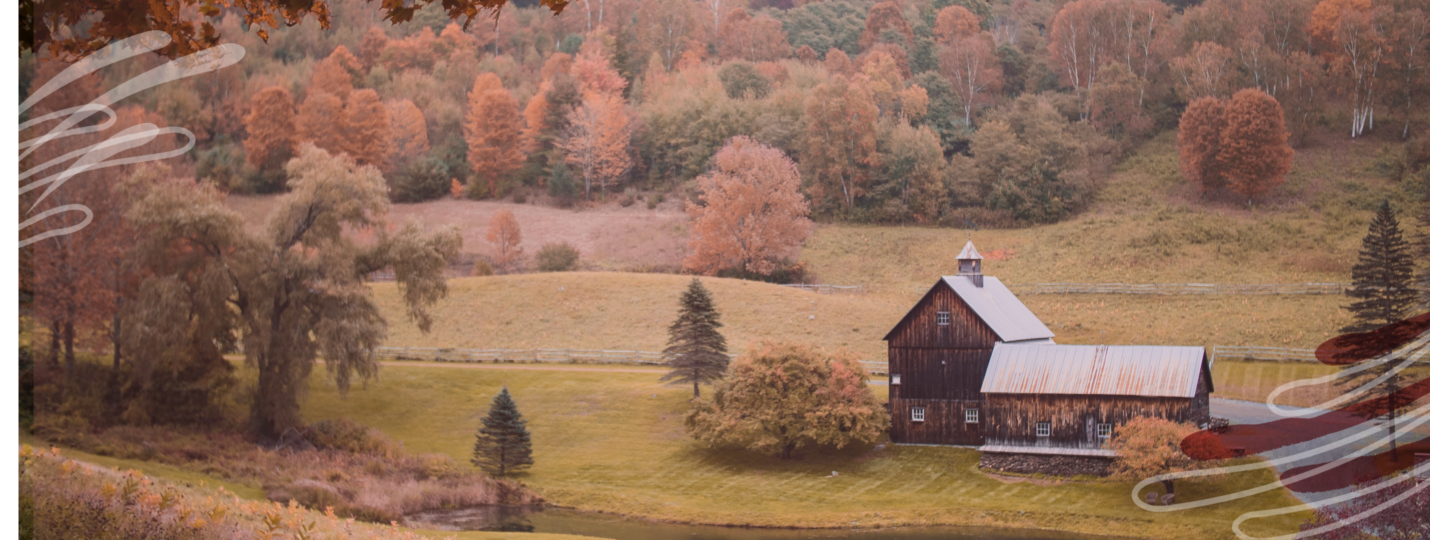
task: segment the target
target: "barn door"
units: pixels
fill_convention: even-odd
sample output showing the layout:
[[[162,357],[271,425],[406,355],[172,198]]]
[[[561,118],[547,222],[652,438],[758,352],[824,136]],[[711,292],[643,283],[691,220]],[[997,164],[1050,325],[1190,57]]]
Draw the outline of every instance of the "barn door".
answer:
[[[1090,415],[1086,419],[1086,440],[1088,444],[1088,447],[1098,447],[1098,442],[1096,429],[1097,425],[1096,419]]]

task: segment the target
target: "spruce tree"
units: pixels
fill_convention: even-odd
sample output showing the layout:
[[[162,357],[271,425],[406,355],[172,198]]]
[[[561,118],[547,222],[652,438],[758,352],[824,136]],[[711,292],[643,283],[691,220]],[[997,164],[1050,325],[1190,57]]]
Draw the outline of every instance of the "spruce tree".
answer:
[[[1345,367],[1358,371],[1338,384],[1343,387],[1355,388],[1370,384],[1361,398],[1362,404],[1371,406],[1358,407],[1357,415],[1370,419],[1386,416],[1392,460],[1399,460],[1395,437],[1398,412],[1412,403],[1415,398],[1403,392],[1408,381],[1399,368],[1403,358],[1378,361],[1379,352],[1396,348],[1394,332],[1372,332],[1379,328],[1402,321],[1418,301],[1418,292],[1413,288],[1414,268],[1411,247],[1404,239],[1398,222],[1387,201],[1383,201],[1370,225],[1370,231],[1364,240],[1359,260],[1353,267],[1353,289],[1346,294],[1358,300],[1349,305],[1356,320],[1341,331],[1357,334],[1338,338],[1339,345],[1358,361]],[[1358,351],[1376,351],[1370,354]]]
[[[1368,235],[1364,238],[1358,261],[1352,268],[1353,288],[1346,294],[1355,300],[1349,307],[1355,318],[1351,324],[1343,328],[1343,332],[1352,333],[1367,332],[1383,326],[1401,321],[1418,300],[1416,291],[1413,286],[1414,266],[1409,244],[1405,240],[1399,224],[1388,202],[1383,201],[1371,223]]]
[[[699,387],[702,382],[708,383],[723,376],[729,363],[725,339],[718,329],[723,326],[709,293],[697,277],[692,280],[688,288],[681,296],[679,316],[669,329],[670,339],[664,353],[672,370],[660,380],[693,383],[695,397],[699,397]]]
[[[525,422],[505,386],[494,399],[487,416],[483,418],[483,426],[477,435],[472,463],[489,474],[500,477],[527,467],[533,464],[530,436],[525,426]]]
[[[1420,302],[1418,310],[1430,310],[1430,166],[1419,173],[1423,185],[1419,210],[1417,216],[1419,223],[1419,229],[1413,251],[1413,257],[1421,266],[1416,284],[1419,288]]]

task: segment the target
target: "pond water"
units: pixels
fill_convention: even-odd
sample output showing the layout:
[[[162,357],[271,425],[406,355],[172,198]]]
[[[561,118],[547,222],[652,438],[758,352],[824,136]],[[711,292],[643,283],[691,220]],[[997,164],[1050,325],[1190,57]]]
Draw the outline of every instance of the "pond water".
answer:
[[[508,507],[493,506],[430,512],[408,516],[409,524],[416,528],[459,531],[472,530],[549,533],[582,535],[621,540],[794,540],[817,539],[860,540],[1109,540],[1109,537],[1045,531],[965,527],[908,527],[877,529],[766,529],[670,524],[628,519],[599,514],[559,509],[544,510],[527,507]]]

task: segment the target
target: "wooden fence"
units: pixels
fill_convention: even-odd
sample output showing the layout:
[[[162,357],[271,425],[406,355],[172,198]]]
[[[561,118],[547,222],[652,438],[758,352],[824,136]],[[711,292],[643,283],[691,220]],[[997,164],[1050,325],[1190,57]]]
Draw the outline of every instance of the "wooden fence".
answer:
[[[807,290],[825,294],[844,293],[850,293],[854,294],[863,293],[864,289],[863,285],[852,285],[806,284],[801,283],[799,284],[783,284],[784,287],[798,288],[802,290]]]
[[[1166,283],[1144,284],[1110,283],[1035,283],[1031,284],[1008,284],[1009,288],[1015,292],[1025,294],[1149,294],[1172,295],[1270,295],[1293,294],[1342,294],[1354,286],[1346,283],[1257,284],[1195,283]]]
[[[1211,358],[1214,363],[1218,359],[1260,360],[1264,361],[1287,362],[1318,362],[1315,353],[1315,349],[1307,349],[1253,346],[1226,346],[1216,345],[1212,347]],[[1430,357],[1416,362],[1418,363],[1430,363]]]
[[[663,365],[670,359],[659,352],[628,350],[555,349],[478,349],[399,347],[377,347],[376,354],[378,358],[405,361],[424,361],[470,363],[548,363],[593,364]],[[872,374],[887,374],[887,362],[861,361],[862,365]]]

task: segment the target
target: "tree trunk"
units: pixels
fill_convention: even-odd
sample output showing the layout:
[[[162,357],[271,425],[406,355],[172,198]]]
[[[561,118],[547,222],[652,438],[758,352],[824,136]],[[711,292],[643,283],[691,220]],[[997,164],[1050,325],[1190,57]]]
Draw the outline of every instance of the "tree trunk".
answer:
[[[122,330],[122,320],[117,309],[112,318],[112,324],[111,337],[113,349],[112,360],[113,364],[110,376],[110,392],[109,401],[112,406],[111,410],[117,410],[121,395],[120,372],[121,363],[123,358],[121,345],[119,337]]]
[[[1390,453],[1392,462],[1398,462],[1398,448],[1396,438],[1396,421],[1397,417],[1396,402],[1396,395],[1393,391],[1388,401],[1389,413],[1389,420],[1388,424],[1390,444]]]
[[[52,321],[50,325],[50,345],[48,353],[48,360],[51,365],[57,367],[59,366],[59,352],[61,348],[60,333],[61,335],[59,321]]]
[[[260,362],[254,362],[259,365],[259,378],[250,417],[250,430],[260,443],[264,444],[276,441],[279,437],[276,424],[275,395],[279,390],[276,386],[275,375],[271,369],[263,369],[264,360],[260,358]]]
[[[67,377],[72,376],[75,368],[74,339],[74,323],[71,321],[66,321],[63,325],[63,342],[65,354],[65,368]]]
[[[695,398],[699,398],[700,396],[698,380],[694,382],[694,396]]]
[[[1162,483],[1164,486],[1167,495],[1172,495],[1175,493],[1174,488],[1174,480],[1163,480]]]
[[[781,450],[781,460],[787,460],[791,458],[795,443],[791,441],[785,443]]]

